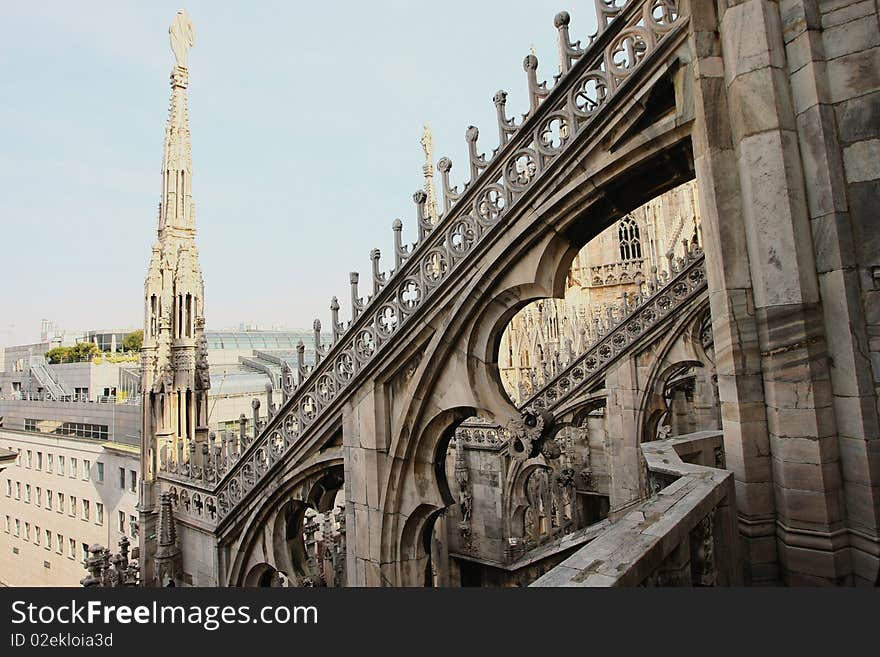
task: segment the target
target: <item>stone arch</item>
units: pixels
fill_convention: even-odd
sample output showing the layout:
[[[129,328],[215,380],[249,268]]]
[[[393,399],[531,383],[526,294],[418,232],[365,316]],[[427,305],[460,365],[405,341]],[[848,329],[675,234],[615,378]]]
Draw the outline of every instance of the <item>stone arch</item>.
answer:
[[[667,336],[657,353],[646,379],[645,391],[641,406],[640,439],[643,443],[657,438],[660,421],[668,410],[666,399],[666,388],[671,378],[687,369],[713,367],[713,363],[705,361],[705,351],[698,347],[700,326],[708,309],[708,300],[692,308],[667,332]]]
[[[492,393],[498,393],[498,399],[489,398],[492,404],[507,408],[512,402],[504,389],[498,367],[500,346],[503,334],[513,317],[529,304],[538,301],[564,298],[567,278],[573,261],[579,251],[563,236],[554,233],[550,238],[533,247],[536,253],[521,256],[522,261],[494,283],[494,292],[486,295],[486,299],[476,311],[470,331],[466,338],[466,347],[470,361],[482,363],[482,368],[468,368],[471,386],[486,385]]]
[[[279,571],[292,567],[292,560],[283,558],[287,544],[285,514],[293,510],[287,503],[294,501],[299,502],[305,511],[305,501],[317,482],[324,480],[328,472],[342,473],[342,457],[337,454],[324,460],[310,463],[309,467],[290,475],[242,521],[240,525],[221,540],[232,557],[226,571],[226,581],[229,586],[245,586],[255,561],[263,562]]]
[[[551,193],[530,207],[527,213],[508,214],[506,239],[490,246],[493,253],[485,258],[486,267],[458,290],[436,321],[425,322],[426,339],[420,363],[415,367],[408,405],[400,412],[388,452],[389,472],[380,484],[379,501],[383,512],[379,564],[388,583],[414,583],[399,566],[404,525],[421,504],[444,505],[435,470],[438,432],[423,435],[434,416],[464,406],[501,424],[517,411],[504,393],[497,370],[497,349],[501,334],[512,313],[527,301],[561,295],[570,265],[580,248],[622,215],[664,191],[693,178],[691,148],[686,126],[659,143],[644,142],[643,146],[623,149],[616,160],[602,162],[591,175],[578,168]],[[452,387],[458,388],[458,396],[445,392]],[[419,536],[408,530],[407,536]]]
[[[439,508],[430,504],[421,504],[405,520],[401,534],[400,550],[402,583],[412,585],[429,585],[430,570],[431,566],[430,560],[431,552],[430,546],[431,536],[435,522],[442,512],[444,507]]]
[[[524,532],[516,530],[522,530],[522,525],[524,514],[529,505],[527,498],[526,485],[529,477],[536,470],[549,467],[542,455],[526,461],[520,461],[516,460],[511,464],[505,492],[505,516],[510,524],[509,535],[513,537],[524,538]]]
[[[278,572],[273,566],[267,563],[261,563],[252,567],[248,572],[243,581],[243,586],[250,587],[270,587],[272,584],[272,579]]]
[[[393,508],[389,503],[395,503],[401,524],[399,537],[394,537],[394,523],[383,523],[384,544],[389,541],[397,557],[399,584],[419,586],[425,582],[429,553],[426,541],[439,514],[446,508],[457,502],[446,475],[445,467],[447,450],[457,428],[464,420],[477,414],[477,409],[472,407],[456,407],[437,412],[412,441],[414,457],[396,473],[400,486],[395,497],[386,501],[386,508]],[[406,512],[408,506],[413,510]]]

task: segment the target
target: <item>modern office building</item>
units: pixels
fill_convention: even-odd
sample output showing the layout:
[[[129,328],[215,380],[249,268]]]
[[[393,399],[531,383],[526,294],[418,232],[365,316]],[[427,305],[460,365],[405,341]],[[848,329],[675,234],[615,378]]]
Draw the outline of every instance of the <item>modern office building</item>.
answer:
[[[130,442],[119,442],[100,437],[52,434],[5,428],[0,430],[0,447],[15,454],[15,460],[0,475],[0,503],[3,519],[3,530],[0,534],[0,584],[7,586],[77,586],[83,575],[82,565],[89,546],[96,543],[116,545],[124,535],[137,546],[137,489],[139,482],[139,444]]]

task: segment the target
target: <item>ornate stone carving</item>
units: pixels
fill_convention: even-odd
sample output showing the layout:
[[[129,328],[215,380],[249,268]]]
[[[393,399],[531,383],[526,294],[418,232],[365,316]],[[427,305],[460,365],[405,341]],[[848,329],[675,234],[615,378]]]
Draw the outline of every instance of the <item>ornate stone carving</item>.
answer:
[[[714,520],[716,509],[714,509],[692,530],[690,538],[691,560],[693,583],[697,586],[715,586],[717,577],[714,550]]]
[[[495,98],[501,146],[489,156],[478,153],[476,128],[467,129],[471,179],[465,186],[466,194],[444,194],[444,215],[431,219],[427,193],[421,190],[415,195],[419,242],[409,247],[400,243],[400,224],[395,222],[395,269],[366,303],[357,295],[356,278],[352,277],[352,322],[344,332],[334,332],[336,339],[319,364],[302,378],[277,413],[229,471],[223,473],[216,492],[229,501],[229,487],[246,464],[254,465],[256,454],[267,445],[272,432],[292,415],[301,421],[300,432],[305,432],[329,409],[333,408],[367,362],[378,356],[409,322],[415,309],[429,302],[453,271],[466,266],[470,255],[488,234],[498,230],[499,221],[565,151],[601,108],[592,109],[588,114],[577,110],[569,97],[577,90],[598,80],[603,106],[617,91],[619,81],[644,62],[680,19],[676,12],[662,14],[662,19],[647,20],[642,12],[633,12],[624,24],[615,24],[613,43],[626,56],[619,62],[610,60],[615,49],[589,46],[583,49],[568,42],[560,54],[570,63],[552,88],[537,79],[538,59],[531,55],[525,63],[534,130],[522,130],[523,124],[505,115],[506,92],[500,91]],[[317,383],[325,374],[335,378],[337,383],[319,408],[312,405],[318,397]],[[602,6],[598,32],[610,30],[610,20],[621,12],[619,6]],[[182,17],[180,29],[173,28],[171,35],[184,45],[192,40],[191,29]],[[467,222],[466,240],[458,242],[449,238],[449,228]],[[598,354],[603,361],[627,346],[628,338]],[[405,285],[417,286],[404,301],[399,294]],[[536,400],[535,408],[550,407],[550,398]],[[185,49],[178,48],[178,62],[185,64]],[[452,161],[444,162],[442,174],[448,174]],[[665,314],[667,306],[657,307],[656,315]],[[398,321],[388,325],[389,311]],[[553,389],[557,402],[565,395]],[[531,445],[522,445],[526,453],[532,453]]]

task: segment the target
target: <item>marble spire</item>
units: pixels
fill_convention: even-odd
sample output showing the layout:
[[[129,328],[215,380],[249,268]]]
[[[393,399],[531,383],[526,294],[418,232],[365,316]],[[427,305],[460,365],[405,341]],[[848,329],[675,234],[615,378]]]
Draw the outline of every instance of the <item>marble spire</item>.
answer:
[[[423,171],[425,182],[425,192],[427,196],[425,207],[425,216],[429,219],[431,223],[436,225],[439,221],[439,216],[437,199],[434,176],[433,151],[433,138],[431,129],[429,125],[425,123],[424,132],[420,140],[425,156],[425,163],[423,166]]]

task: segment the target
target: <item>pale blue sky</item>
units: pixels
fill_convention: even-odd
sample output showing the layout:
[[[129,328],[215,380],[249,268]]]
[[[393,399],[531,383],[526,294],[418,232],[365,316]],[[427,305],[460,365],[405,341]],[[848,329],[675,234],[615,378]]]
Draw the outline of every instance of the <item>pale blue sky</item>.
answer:
[[[533,44],[540,60],[539,79],[550,78],[557,70],[555,13],[563,8],[572,12],[572,37],[586,39],[595,25],[591,0],[564,5],[565,0],[404,2],[391,0],[300,2],[75,2],[4,2],[0,27],[0,249],[0,345],[37,341],[44,316],[69,329],[141,326],[143,280],[155,231],[162,146],[173,60],[166,31],[179,6],[184,6],[195,24],[196,46],[190,53],[189,109],[192,135],[198,243],[205,282],[207,327],[220,328],[246,321],[268,325],[309,326],[316,315],[327,323],[330,296],[339,296],[347,319],[348,271],[369,272],[369,250],[375,246],[383,250],[383,270],[393,265],[391,222],[403,218],[405,239],[415,238],[413,192],[421,186],[423,157],[419,141],[425,120],[434,128],[435,160],[445,155],[454,159],[453,180],[460,183],[467,170],[465,128],[471,123],[481,128],[480,149],[488,152],[498,144],[492,94],[506,88],[510,115],[528,110],[523,59]]]

